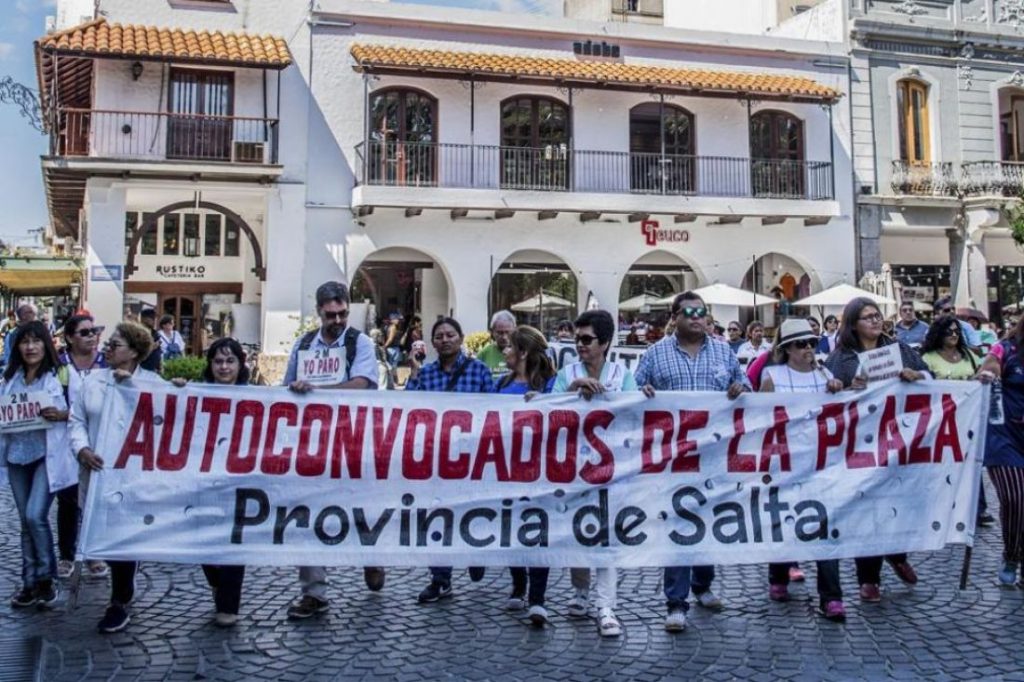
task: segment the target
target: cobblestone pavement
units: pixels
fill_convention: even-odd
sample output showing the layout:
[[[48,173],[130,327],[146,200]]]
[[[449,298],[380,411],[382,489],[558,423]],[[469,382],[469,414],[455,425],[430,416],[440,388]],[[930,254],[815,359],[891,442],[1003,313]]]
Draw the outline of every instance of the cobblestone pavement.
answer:
[[[130,629],[112,636],[99,636],[94,629],[108,597],[106,580],[83,580],[77,610],[17,611],[0,604],[0,640],[38,638],[42,680],[257,680],[534,680],[779,679],[1024,679],[1024,590],[999,588],[995,576],[1001,556],[998,528],[983,529],[975,549],[970,586],[957,590],[963,548],[911,556],[921,579],[913,589],[900,583],[886,567],[881,604],[860,604],[851,561],[842,562],[848,617],[846,625],[826,622],[815,613],[814,566],[807,564],[808,581],[793,587],[794,600],[784,605],[767,600],[766,570],[762,565],[720,568],[715,588],[727,605],[718,615],[692,608],[687,631],[675,635],[664,632],[660,569],[621,571],[619,615],[626,630],[620,639],[600,639],[593,621],[566,618],[566,604],[571,591],[568,572],[553,571],[548,593],[552,623],[542,631],[531,627],[524,615],[502,611],[510,584],[507,571],[490,570],[483,582],[471,583],[464,572],[456,571],[455,598],[438,604],[419,606],[414,599],[426,582],[426,569],[389,569],[385,590],[371,594],[363,584],[361,569],[336,569],[331,572],[333,601],[330,613],[313,621],[292,624],[284,618],[287,605],[297,592],[296,570],[251,568],[245,580],[241,622],[231,631],[212,625],[212,600],[199,567],[163,564],[142,565]],[[5,600],[19,587],[20,555],[16,517],[8,488],[0,492],[0,512],[7,521],[0,530],[0,590]],[[0,677],[15,670],[13,660],[0,658]]]

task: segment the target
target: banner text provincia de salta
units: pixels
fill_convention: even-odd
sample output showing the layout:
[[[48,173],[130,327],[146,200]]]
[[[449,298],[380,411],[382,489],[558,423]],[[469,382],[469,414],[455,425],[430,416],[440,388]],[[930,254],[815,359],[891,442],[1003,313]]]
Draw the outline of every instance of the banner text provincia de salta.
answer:
[[[96,448],[107,467],[90,478],[81,551],[88,558],[259,565],[648,566],[745,563],[851,557],[930,549],[971,541],[988,389],[975,382],[889,383],[838,395],[746,394],[734,401],[713,393],[620,394],[586,401],[574,395],[541,396],[529,402],[515,396],[321,390],[302,396],[278,388],[140,385],[111,387]]]

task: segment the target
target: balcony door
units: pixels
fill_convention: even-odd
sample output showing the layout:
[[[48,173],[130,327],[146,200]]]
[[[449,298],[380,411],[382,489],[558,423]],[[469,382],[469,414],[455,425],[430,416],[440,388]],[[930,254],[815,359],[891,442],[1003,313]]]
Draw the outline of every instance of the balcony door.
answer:
[[[804,163],[804,131],[802,121],[794,116],[782,111],[766,110],[752,114],[750,121],[751,174],[753,195],[757,197],[803,198],[805,194]]]
[[[234,74],[230,72],[183,69],[171,69],[170,74],[167,158],[224,161],[232,159]]]
[[[570,122],[569,109],[565,104],[551,98],[526,96],[512,98],[504,101],[501,106],[501,182],[503,187],[512,189],[565,190],[569,185],[569,162]]]
[[[909,165],[919,166],[931,163],[928,97],[928,88],[924,83],[911,79],[904,79],[897,84],[897,106],[899,117],[899,148],[900,160]]]
[[[1020,163],[1024,161],[1024,95],[1017,94],[1009,96],[1009,110],[1001,112],[1000,121],[1000,131],[1002,155],[1003,161]]]
[[[197,313],[200,309],[200,297],[188,295],[183,296],[175,295],[161,295],[159,305],[162,314],[172,315],[175,319],[175,329],[180,332],[186,344],[185,353],[195,355],[201,353],[201,349],[196,342],[197,321]]]
[[[694,175],[695,167],[694,118],[692,113],[680,107],[650,102],[635,106],[630,112],[630,189],[635,192],[679,194],[693,192],[695,188]]]
[[[422,186],[436,186],[437,151],[436,136],[437,100],[427,93],[410,89],[389,89],[372,93],[370,101],[370,130],[368,175],[370,184]]]

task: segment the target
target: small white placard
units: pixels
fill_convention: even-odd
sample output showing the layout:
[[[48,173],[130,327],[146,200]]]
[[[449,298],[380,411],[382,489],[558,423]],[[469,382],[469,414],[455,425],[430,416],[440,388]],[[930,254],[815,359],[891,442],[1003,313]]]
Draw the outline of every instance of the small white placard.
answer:
[[[315,386],[333,385],[345,382],[346,370],[346,360],[345,349],[341,347],[329,348],[312,349],[299,352],[297,378]]]
[[[877,381],[897,377],[904,368],[900,346],[897,342],[882,347],[859,353],[860,367],[858,371],[858,376],[864,376],[869,381]]]
[[[11,433],[51,428],[53,424],[42,417],[40,413],[45,408],[53,405],[51,397],[47,392],[16,392],[0,396],[0,432]]]

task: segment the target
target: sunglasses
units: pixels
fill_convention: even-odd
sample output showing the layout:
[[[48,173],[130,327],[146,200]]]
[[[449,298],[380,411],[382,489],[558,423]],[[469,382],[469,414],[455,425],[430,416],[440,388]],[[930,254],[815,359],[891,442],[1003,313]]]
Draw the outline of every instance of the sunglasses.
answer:
[[[348,318],[350,310],[346,310],[333,312],[323,311],[322,310],[320,314],[326,319],[338,319],[343,320]]]
[[[576,345],[588,346],[598,340],[598,337],[591,335],[577,335],[575,338]]]
[[[943,308],[939,311],[943,314],[950,314],[954,312],[954,308],[950,307],[945,307],[947,308]]]
[[[104,327],[94,327],[92,328],[79,330],[75,332],[75,335],[82,338],[88,338],[92,336],[100,336],[104,330]]]
[[[946,332],[945,336],[951,337],[954,336],[960,336],[960,332],[959,329],[955,328],[951,328]]]
[[[799,339],[789,343],[788,345],[798,349],[805,349],[809,348],[816,347],[817,343],[811,339]]]
[[[707,316],[707,308],[703,307],[681,307],[677,313],[677,314],[689,319],[700,319]]]

